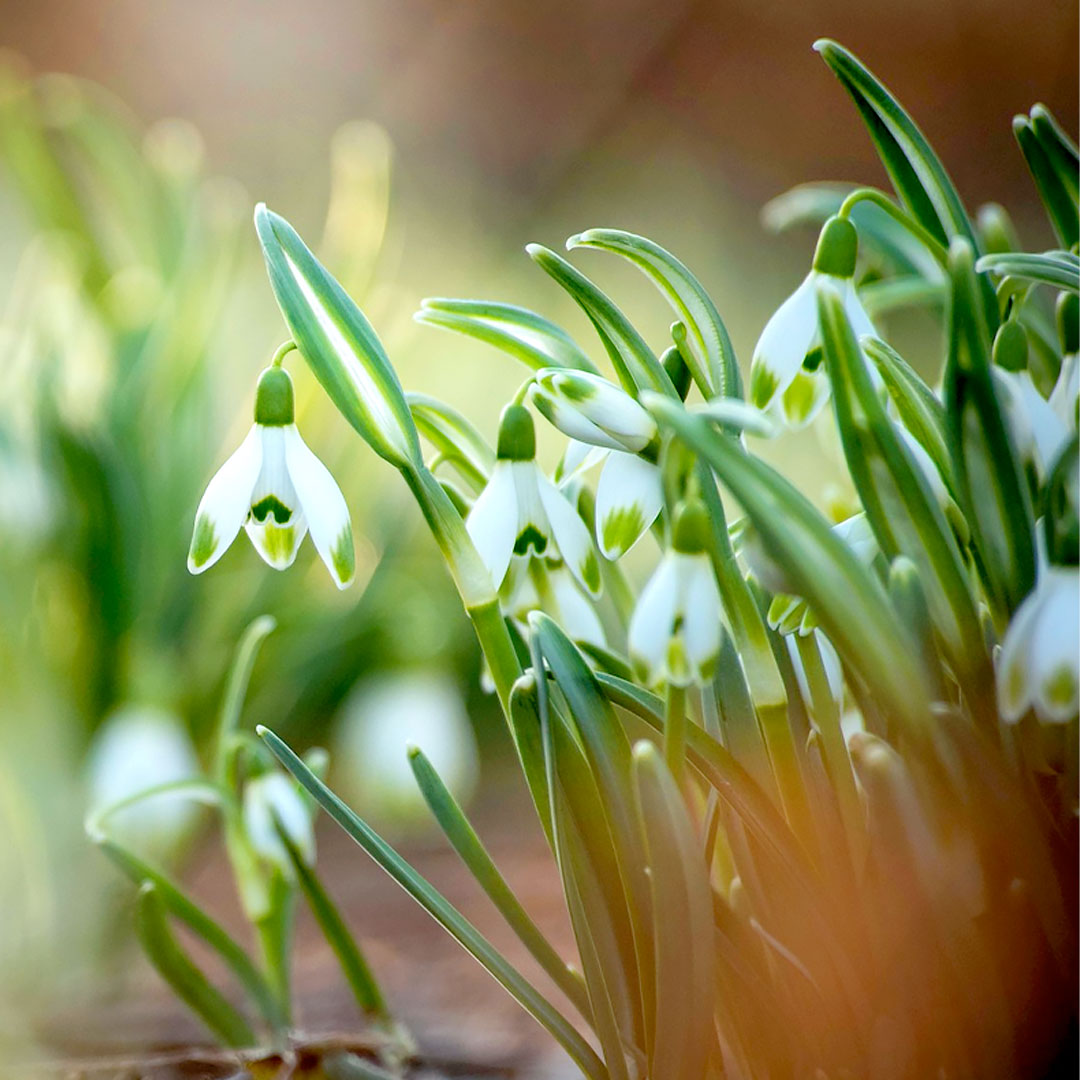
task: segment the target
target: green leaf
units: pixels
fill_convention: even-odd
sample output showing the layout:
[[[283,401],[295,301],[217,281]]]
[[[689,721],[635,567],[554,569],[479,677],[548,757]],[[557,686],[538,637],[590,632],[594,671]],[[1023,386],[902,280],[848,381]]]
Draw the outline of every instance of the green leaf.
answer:
[[[413,317],[418,323],[453,330],[498,348],[535,370],[550,366],[575,368],[597,374],[597,368],[568,333],[556,324],[528,309],[509,304],[485,301],[429,298],[421,301],[421,308]]]
[[[214,920],[160,870],[100,832],[93,831],[88,827],[90,838],[114,864],[138,887],[148,882],[154,887],[157,898],[173,916],[179,919],[218,954],[247,992],[266,1020],[275,1031],[285,1031],[287,1020],[269,984],[239,944]]]
[[[235,790],[238,783],[234,773],[235,747],[234,735],[237,730],[253,667],[261,645],[276,626],[276,621],[272,616],[262,615],[253,620],[245,630],[238,643],[227,675],[214,751],[214,765],[213,774],[217,782],[225,786],[227,790]]]
[[[337,907],[326,891],[314,868],[310,866],[297,848],[292,838],[275,815],[275,830],[288,854],[295,878],[326,940],[338,961],[339,965],[359,1007],[364,1014],[383,1020],[389,1019],[390,1014],[378,983],[361,949],[348,929]]]
[[[833,533],[827,521],[798,490],[769,466],[744,452],[734,440],[715,431],[704,421],[674,403],[653,394],[646,403],[661,425],[670,429],[713,468],[743,506],[771,556],[791,577],[795,592],[805,598],[841,655],[878,694],[882,706],[897,719],[917,729],[928,721],[928,703],[919,668],[905,638],[897,630],[882,584],[857,560],[844,542]]]
[[[1057,139],[1056,134],[1060,129],[1046,120],[1049,114],[1044,111],[1039,132],[1029,116],[1019,115],[1013,119],[1013,131],[1033,178],[1040,197],[1055,233],[1063,247],[1068,248],[1080,241],[1080,216],[1078,216],[1076,166],[1068,161],[1069,153]]]
[[[417,432],[396,374],[372,326],[354,302],[315,257],[289,223],[259,203],[255,212],[255,221],[272,289],[297,347],[342,415],[379,455],[397,467],[422,465]]]
[[[526,249],[531,258],[575,300],[592,322],[610,358],[623,387],[636,397],[639,390],[647,388],[673,396],[677,396],[670,378],[660,362],[620,309],[591,281],[555,252],[536,244],[529,244]]]
[[[1030,111],[1031,123],[1039,142],[1058,175],[1064,187],[1074,202],[1080,200],[1080,153],[1075,143],[1064,130],[1047,107],[1041,103],[1033,106]]]
[[[937,469],[950,493],[956,497],[955,483],[952,473],[952,462],[947,441],[945,408],[940,399],[911,366],[887,343],[877,338],[868,338],[861,343],[866,356],[875,366],[896,409],[901,422],[926,452]]]
[[[599,1058],[575,1029],[455,908],[305,766],[302,760],[274,733],[261,726],[256,730],[278,759],[337,824],[394,880],[434,918],[507,989],[516,1000],[559,1042],[589,1080],[607,1080],[607,1073]]]
[[[896,99],[854,55],[835,42],[823,38],[813,45],[851,96],[866,125],[884,166],[900,199],[917,221],[946,247],[955,237],[964,237],[977,251],[978,243],[976,233],[953,183],[925,137]],[[995,327],[998,320],[995,298],[988,282],[980,285],[979,295],[989,327]]]
[[[1080,258],[1070,252],[1062,251],[1053,251],[1044,253],[1007,253],[987,255],[979,258],[975,265],[976,273],[988,272],[1022,279],[1075,293],[1080,292]]]
[[[713,1038],[713,932],[711,893],[698,840],[674,781],[655,745],[643,740],[634,746],[633,757],[638,816],[649,862],[655,948],[656,995],[655,1040],[651,1056],[650,1080],[698,1080],[706,1074]]]
[[[246,1021],[212,985],[188,957],[171,934],[167,923],[166,908],[154,884],[147,882],[140,887],[136,915],[136,929],[139,940],[149,960],[175,993],[226,1046],[237,1048],[250,1047],[256,1043],[255,1036]]]
[[[983,642],[983,635],[960,549],[927,480],[883,408],[844,310],[843,300],[835,289],[822,287],[818,292],[818,311],[835,412],[848,468],[880,547],[889,560],[902,553],[915,561],[926,589],[931,612],[953,664],[964,685],[988,684],[992,676]]]
[[[950,247],[951,296],[948,329],[949,351],[944,378],[949,442],[960,505],[971,528],[973,549],[989,602],[1000,627],[1034,586],[1036,565],[1033,513],[1027,484],[992,380],[990,342],[978,310],[972,248],[960,239]]]
[[[482,490],[491,474],[495,461],[495,452],[472,423],[459,412],[440,400],[422,393],[408,392],[406,399],[420,434],[431,442],[442,457],[454,464],[476,491]]]
[[[424,799],[451,844],[475,879],[498,909],[500,913],[540,965],[583,1016],[589,1017],[589,1008],[581,982],[570,970],[526,911],[500,872],[460,806],[420,748],[411,747],[408,752],[411,768]]]
[[[624,257],[639,267],[654,283],[686,326],[689,355],[685,356],[695,380],[704,397],[742,397],[741,379],[733,346],[718,310],[701,283],[681,261],[652,240],[622,230],[592,228],[567,240],[567,249],[582,247],[604,250]]]

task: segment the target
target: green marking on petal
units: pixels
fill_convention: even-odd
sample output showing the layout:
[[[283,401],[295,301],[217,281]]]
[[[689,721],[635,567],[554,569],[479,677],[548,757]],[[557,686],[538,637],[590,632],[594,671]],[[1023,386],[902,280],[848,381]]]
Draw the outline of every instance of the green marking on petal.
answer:
[[[1042,682],[1042,696],[1045,703],[1053,707],[1064,708],[1072,702],[1077,692],[1076,680],[1069,663],[1061,663]]]
[[[525,555],[531,546],[536,555],[541,555],[547,549],[548,538],[532,524],[528,524],[517,537],[513,550],[515,555]]]
[[[784,392],[782,399],[785,413],[791,423],[802,424],[809,416],[814,406],[816,395],[815,378],[800,372]]]
[[[690,681],[690,667],[681,636],[673,636],[669,642],[667,653],[667,666],[671,681],[677,685],[684,685]]]
[[[355,570],[355,554],[352,535],[351,526],[347,524],[338,537],[331,551],[331,560],[335,574],[343,584],[351,581]]]
[[[267,524],[261,538],[261,546],[270,560],[275,563],[287,561],[293,552],[295,545],[295,530],[293,526],[281,527],[275,524]]]
[[[567,401],[573,403],[583,403],[596,396],[596,387],[584,379],[576,379],[571,376],[557,380],[558,393]]]
[[[612,511],[603,520],[601,527],[603,547],[606,552],[615,552],[617,558],[629,549],[645,529],[644,515],[639,504],[634,503]]]
[[[259,524],[264,522],[271,513],[276,524],[282,525],[288,522],[292,516],[292,510],[287,507],[275,496],[270,494],[251,507],[251,515]]]
[[[193,567],[197,569],[205,565],[215,552],[218,545],[218,538],[212,520],[204,513],[197,518],[194,529],[189,554],[189,559]]]
[[[598,593],[601,587],[601,579],[599,562],[596,552],[590,547],[581,571],[582,579],[591,592]]]
[[[802,363],[802,368],[806,371],[810,373],[816,372],[824,360],[824,348],[820,344],[812,348],[805,356]]]
[[[752,403],[759,408],[765,408],[771,401],[775,395],[778,385],[778,380],[775,374],[761,363],[752,366],[750,382],[750,395]]]
[[[1005,691],[1009,702],[1013,707],[1023,698],[1026,686],[1027,676],[1022,664],[1014,663],[1010,667],[1006,675]]]

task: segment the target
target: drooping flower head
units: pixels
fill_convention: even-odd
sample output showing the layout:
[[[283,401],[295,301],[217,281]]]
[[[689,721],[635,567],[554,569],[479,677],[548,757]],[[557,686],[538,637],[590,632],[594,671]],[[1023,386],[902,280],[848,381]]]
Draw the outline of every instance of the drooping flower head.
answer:
[[[221,558],[243,526],[260,556],[275,570],[290,566],[307,531],[339,588],[346,588],[354,576],[355,560],[351,524],[345,500],[331,474],[305,444],[294,422],[294,397],[291,377],[277,365],[267,368],[260,377],[256,392],[253,426],[244,441],[210,481],[197,510],[187,566],[192,573],[201,573]]]
[[[295,782],[282,772],[271,771],[250,779],[243,787],[243,821],[247,837],[254,851],[287,878],[291,879],[293,875],[292,861],[278,831],[279,826],[303,860],[309,866],[315,863],[315,841],[312,809],[304,800]]]
[[[707,547],[710,526],[706,510],[698,499],[682,503],[675,514],[671,545],[638,600],[628,629],[628,648],[633,662],[649,685],[666,684],[680,686],[707,682],[711,677],[721,645],[721,598]]]
[[[599,560],[585,524],[569,501],[546,476],[535,461],[535,429],[529,410],[520,404],[510,404],[504,409],[500,422],[496,461],[489,480],[466,519],[467,530],[496,587],[502,584],[514,555],[563,559],[573,575],[592,596],[598,595],[601,588]]]
[[[538,411],[559,430],[581,444],[598,448],[607,455],[598,483],[596,497],[596,540],[604,556],[613,561],[627,553],[654,522],[662,507],[663,499],[660,471],[657,464],[658,439],[656,423],[649,414],[629,393],[600,376],[567,368],[549,368],[538,371],[532,399]],[[579,455],[586,462],[592,458]]]
[[[811,271],[797,289],[772,315],[761,334],[753,354],[750,377],[750,400],[755,406],[778,413],[791,428],[801,427],[812,421],[828,399],[830,387],[826,374],[821,368],[823,352],[818,313],[817,289],[820,282],[829,281],[839,290],[847,318],[857,339],[865,335],[876,336],[876,330],[858,298],[853,278],[857,251],[856,229],[846,218],[832,217],[825,224],[820,235]]]

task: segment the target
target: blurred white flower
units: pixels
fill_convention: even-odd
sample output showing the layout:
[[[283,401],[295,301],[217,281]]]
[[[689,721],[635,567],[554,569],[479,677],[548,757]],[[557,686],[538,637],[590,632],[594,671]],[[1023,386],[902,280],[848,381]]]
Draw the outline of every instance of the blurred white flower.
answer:
[[[1016,448],[1022,460],[1034,469],[1037,476],[1043,480],[1055,463],[1071,433],[1069,425],[1039,392],[1027,370],[1011,372],[994,367],[994,377]]]
[[[377,820],[401,822],[426,817],[429,813],[418,789],[406,754],[409,744],[419,746],[458,801],[466,802],[477,784],[478,756],[475,738],[458,686],[448,676],[418,671],[373,676],[362,681],[346,699],[337,722],[333,755],[337,781],[360,812]]]
[[[295,781],[280,772],[271,771],[247,780],[243,790],[243,820],[247,837],[256,853],[276,868],[286,877],[291,879],[293,875],[292,861],[274,823],[276,819],[306,864],[314,865],[316,855],[312,807],[306,802]]]
[[[1036,586],[1015,612],[1005,634],[996,666],[998,698],[1002,717],[1009,722],[1017,722],[1031,708],[1039,720],[1049,723],[1067,723],[1077,718],[1080,680],[1080,570],[1075,566],[1050,565],[1043,568]]]
[[[517,556],[512,559],[503,588],[504,599],[502,605],[504,613],[523,622],[532,610],[543,610],[550,615],[573,641],[606,646],[606,637],[598,615],[591,600],[568,571],[565,563]]]
[[[89,813],[97,813],[153,787],[196,777],[200,771],[191,741],[178,717],[162,709],[128,704],[113,711],[96,733],[88,751],[86,773]],[[180,795],[163,795],[149,798],[109,816],[109,833],[126,845],[167,852],[181,840],[193,823],[199,809]]]
[[[255,422],[247,437],[211,480],[197,509],[187,568],[197,574],[212,566],[227,550],[243,524],[258,553],[271,567],[281,570],[291,565],[306,533],[310,530],[313,541],[338,588],[346,588],[354,576],[355,558],[350,518],[345,501],[332,475],[305,444],[294,422],[293,391],[290,376],[279,366],[264,370],[256,392]]]

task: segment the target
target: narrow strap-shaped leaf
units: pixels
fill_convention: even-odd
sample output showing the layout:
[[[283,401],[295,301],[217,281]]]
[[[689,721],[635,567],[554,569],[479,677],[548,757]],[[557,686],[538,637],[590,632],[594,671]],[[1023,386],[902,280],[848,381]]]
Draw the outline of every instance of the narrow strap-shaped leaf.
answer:
[[[275,817],[275,826],[278,837],[287,851],[295,877],[316,921],[335,956],[358,1005],[364,1014],[382,1020],[388,1020],[390,1016],[382,991],[360,947],[348,929],[337,907],[324,888],[318,875],[302,856],[288,832]]]
[[[1070,252],[1054,251],[1043,253],[1006,253],[986,255],[978,259],[975,268],[978,273],[988,272],[1015,277],[1075,293],[1080,292],[1080,259]]]
[[[960,505],[971,528],[974,553],[994,616],[1001,626],[1034,586],[1036,567],[1033,512],[1028,487],[992,380],[990,344],[978,312],[972,248],[960,239],[950,247],[951,298],[949,312],[949,353],[944,377],[949,441]]]
[[[235,779],[231,774],[231,762],[235,760],[235,743],[233,737],[237,730],[253,667],[262,643],[275,627],[277,622],[272,616],[262,615],[253,620],[245,630],[238,643],[227,675],[214,752],[214,773],[216,780],[230,789],[234,786]]]
[[[438,399],[422,393],[408,392],[406,399],[420,434],[427,438],[444,457],[453,463],[477,491],[481,490],[489,478],[495,462],[495,452],[472,423],[460,412]]]
[[[408,752],[410,764],[420,790],[428,806],[447,838],[470,872],[535,959],[584,1017],[589,1017],[588,1006],[583,987],[524,908],[504,878],[458,803],[420,748],[412,747]]]
[[[950,493],[955,499],[956,493],[946,431],[945,405],[914,369],[887,343],[877,338],[866,338],[861,343],[865,355],[875,366],[904,426],[928,454]]]
[[[1047,107],[1038,102],[1030,111],[1031,124],[1040,143],[1073,201],[1080,201],[1080,153],[1076,144],[1064,130]]]
[[[916,274],[870,282],[861,287],[858,294],[866,313],[874,320],[896,311],[921,308],[939,309],[944,306],[948,294],[943,281],[928,281]]]
[[[794,592],[806,598],[832,642],[880,697],[881,703],[894,717],[916,728],[927,721],[927,701],[919,667],[904,637],[897,631],[883,587],[833,532],[825,518],[794,486],[763,462],[745,453],[733,440],[713,430],[706,422],[666,399],[651,395],[646,403],[662,426],[670,428],[712,467],[744,507],[770,555],[792,578]]]
[[[531,258],[577,302],[593,324],[625,389],[636,397],[640,389],[649,389],[676,397],[676,392],[669,376],[653,352],[617,305],[589,279],[558,254],[538,244],[529,244],[526,249]]]
[[[568,333],[556,324],[528,309],[514,305],[487,301],[429,298],[422,301],[420,310],[414,314],[414,320],[422,324],[452,330],[498,348],[535,370],[545,367],[567,367],[598,373],[594,364]]]
[[[697,1080],[705,1075],[713,1036],[712,984],[713,980],[713,950],[709,947],[713,934],[711,892],[700,847],[677,786],[655,745],[643,740],[634,746],[634,773],[639,821],[648,855],[653,899],[656,993],[655,1040],[651,1057],[650,1080]]]
[[[260,203],[255,212],[255,223],[273,292],[296,345],[338,410],[379,455],[398,468],[422,465],[418,436],[399,381],[371,324],[333,276],[321,265],[289,223]]]
[[[844,310],[843,301],[836,289],[821,288],[818,295],[819,316],[836,417],[848,468],[881,549],[889,560],[901,553],[915,561],[926,588],[932,614],[956,670],[964,675],[964,682],[981,679],[988,684],[991,674],[973,596],[959,547],[928,482],[883,408]]]
[[[249,1047],[255,1044],[255,1035],[242,1015],[215,989],[182,949],[169,930],[165,906],[154,884],[147,882],[140,887],[136,915],[136,932],[144,951],[155,968],[175,993],[225,1045],[236,1048]]]
[[[650,239],[621,230],[592,228],[567,240],[567,248],[586,247],[608,251],[622,256],[638,266],[654,283],[686,326],[690,354],[684,358],[689,362],[694,380],[705,397],[742,397],[741,379],[733,346],[723,321],[713,301],[695,275],[676,257]]]
[[[163,872],[102,833],[90,833],[91,839],[114,864],[138,887],[147,881],[154,886],[158,898],[173,916],[179,919],[219,955],[241,984],[272,1028],[281,1032],[288,1025],[280,1005],[265,978],[242,948],[219,923],[206,913]]]
[[[551,1033],[590,1080],[607,1080],[607,1072],[594,1051],[563,1015],[512,966],[470,922],[306,767],[301,759],[274,733],[261,726],[257,730],[277,758],[329,815],[359,846],[489,971],[534,1018]]]
[[[976,233],[959,196],[943,165],[918,127],[892,94],[852,53],[833,41],[822,39],[813,45],[851,96],[866,125],[884,166],[901,200],[918,222],[945,246],[955,237],[964,237],[976,250],[978,243]],[[988,325],[994,329],[998,320],[996,302],[988,282],[982,282],[978,291]]]
[[[1075,169],[1061,168],[1060,144],[1054,139],[1046,140],[1045,136],[1052,133],[1045,121],[1041,126],[1045,138],[1040,138],[1032,121],[1028,116],[1020,115],[1013,119],[1013,131],[1035,183],[1039,195],[1055,233],[1063,247],[1069,248],[1080,239],[1080,217],[1077,203]]]

